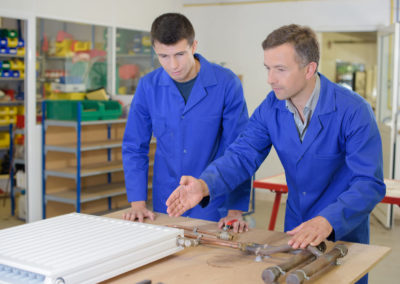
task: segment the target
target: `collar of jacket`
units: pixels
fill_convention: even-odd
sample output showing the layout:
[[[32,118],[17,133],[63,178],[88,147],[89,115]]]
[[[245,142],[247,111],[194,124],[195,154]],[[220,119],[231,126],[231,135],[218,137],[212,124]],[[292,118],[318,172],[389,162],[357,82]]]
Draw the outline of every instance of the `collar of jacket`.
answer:
[[[216,76],[212,68],[211,67],[211,63],[207,61],[204,57],[197,53],[193,54],[200,62],[200,70],[198,74],[196,75],[198,76],[197,80],[200,80],[204,88],[205,87],[211,86],[217,84],[217,81]],[[169,86],[173,83],[172,79],[164,69],[161,76],[161,77],[159,81],[159,85]]]
[[[315,111],[313,115],[321,115],[326,114],[332,112],[336,110],[336,102],[334,92],[333,83],[329,81],[326,77],[319,73],[318,74],[320,77],[321,83],[320,94]],[[274,107],[279,109],[283,111],[289,111],[286,107],[285,101],[276,99],[276,101],[274,105]],[[274,93],[275,99],[276,97]]]
[[[295,127],[293,116],[286,107],[284,100],[280,101],[275,98],[274,107],[288,114],[284,117],[291,130],[290,133],[292,133],[291,138],[293,143],[297,148],[296,152],[294,155],[297,164],[301,161],[304,155],[315,141],[325,127],[323,126],[328,124],[330,118],[330,114],[336,111],[335,84],[331,82],[325,77],[318,73],[321,80],[321,87],[319,99],[314,113],[311,118],[306,134],[302,142],[300,139],[298,133]]]

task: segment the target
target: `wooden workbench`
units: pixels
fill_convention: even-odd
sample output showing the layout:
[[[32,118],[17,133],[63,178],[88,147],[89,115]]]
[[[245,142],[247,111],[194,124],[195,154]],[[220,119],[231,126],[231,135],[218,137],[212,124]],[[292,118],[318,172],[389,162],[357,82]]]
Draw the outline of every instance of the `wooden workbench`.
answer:
[[[277,254],[260,262],[255,262],[255,255],[246,255],[241,251],[229,248],[222,248],[202,245],[194,248],[187,248],[175,254],[109,280],[103,283],[137,283],[144,280],[152,280],[153,284],[161,283],[166,284],[227,283],[231,284],[256,283],[263,283],[261,277],[262,271],[266,268],[280,263],[286,258],[287,254]],[[358,280],[375,266],[391,249],[387,247],[347,243],[348,247],[348,255],[341,260],[341,265],[329,268],[323,275],[311,279],[306,282],[319,283],[352,283]],[[238,235],[238,241],[250,241],[258,243],[275,245],[286,244],[289,238],[285,233],[256,229],[251,229],[250,231]],[[181,217],[177,218],[172,218],[159,213],[156,220],[150,223],[162,225],[177,224],[185,226],[195,226],[207,231],[218,231],[216,223],[200,220]],[[106,215],[106,217],[121,218],[123,210]],[[332,243],[328,242],[328,250],[332,247]]]

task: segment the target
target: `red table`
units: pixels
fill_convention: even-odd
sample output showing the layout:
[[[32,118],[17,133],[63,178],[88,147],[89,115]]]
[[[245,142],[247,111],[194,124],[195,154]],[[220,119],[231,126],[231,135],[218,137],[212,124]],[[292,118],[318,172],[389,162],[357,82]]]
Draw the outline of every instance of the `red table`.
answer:
[[[281,174],[262,179],[253,181],[253,187],[256,188],[268,189],[276,194],[275,197],[272,210],[268,230],[274,230],[277,216],[279,209],[282,194],[288,193],[288,188],[286,182],[285,174],[283,173]],[[386,191],[386,195],[380,203],[395,204],[400,205],[400,180],[385,179],[384,181],[387,187]]]

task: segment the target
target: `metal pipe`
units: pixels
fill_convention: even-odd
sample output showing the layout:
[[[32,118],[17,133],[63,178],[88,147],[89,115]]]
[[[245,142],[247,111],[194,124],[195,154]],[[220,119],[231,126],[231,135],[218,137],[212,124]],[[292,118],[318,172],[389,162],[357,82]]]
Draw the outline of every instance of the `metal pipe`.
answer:
[[[196,233],[209,235],[214,236],[219,239],[226,240],[233,240],[234,236],[230,233],[226,231],[214,233],[215,232],[211,232],[199,229],[196,227],[193,228],[179,225],[166,225],[169,227],[181,229],[188,231],[190,231]]]
[[[310,252],[305,250],[303,250],[289,259],[287,262],[271,267],[266,268],[262,273],[262,278],[265,284],[271,284],[276,283],[279,277],[300,264],[315,258],[317,257]]]
[[[348,251],[347,247],[343,244],[338,244],[329,252],[319,257],[314,261],[302,268],[290,273],[286,279],[286,284],[300,284],[307,280],[316,273],[331,264],[335,263],[337,259],[345,256]]]
[[[304,264],[310,260],[313,260],[323,255],[326,250],[326,246],[325,242],[321,242],[318,246],[310,246],[312,245],[307,246],[306,250],[302,250],[289,259],[288,261],[282,264],[267,268],[263,271],[262,276],[264,283],[269,284],[275,283],[280,276],[283,275],[290,270],[303,263]]]
[[[170,227],[177,228],[185,230],[184,235],[185,237],[190,238],[199,239],[201,244],[210,244],[239,249],[245,252],[252,254],[264,256],[268,256],[272,254],[292,251],[294,250],[290,245],[286,244],[278,246],[272,246],[267,244],[245,243],[239,242],[235,242],[228,240],[211,238],[203,235],[202,234],[218,237],[218,234],[213,233],[195,228],[188,227],[179,225],[167,225]],[[317,247],[309,246],[307,248],[313,255],[320,256],[326,249],[326,245],[323,241]],[[191,230],[191,233],[187,232]]]
[[[194,234],[185,232],[184,235],[185,237],[189,238],[198,239],[201,245],[202,244],[208,244],[226,247],[238,249],[240,249],[242,245],[241,243],[237,242],[222,240],[205,236],[201,235]]]

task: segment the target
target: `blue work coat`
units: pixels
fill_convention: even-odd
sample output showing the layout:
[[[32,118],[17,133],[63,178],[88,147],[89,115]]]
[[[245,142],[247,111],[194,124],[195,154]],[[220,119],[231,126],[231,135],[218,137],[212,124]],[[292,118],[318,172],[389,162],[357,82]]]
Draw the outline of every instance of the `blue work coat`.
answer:
[[[153,133],[157,140],[157,148],[155,154],[153,182],[152,187],[153,211],[166,213],[165,202],[174,189],[178,187],[181,176],[188,175],[198,177],[205,168],[214,160],[222,155],[227,147],[244,128],[248,121],[248,113],[240,80],[230,70],[209,62],[199,54],[195,54],[201,67],[186,105],[182,96],[170,76],[161,68],[149,73],[140,80],[131,106],[124,136],[122,150],[126,189],[129,202],[147,200],[147,191],[149,159],[148,160],[149,143]],[[250,180],[243,181],[236,191],[222,195],[215,199],[205,208],[197,206],[186,213],[185,216],[216,221],[226,216],[227,210],[232,209],[248,211],[250,192]]]
[[[278,100],[272,91],[253,114],[245,130],[227,150],[225,155],[211,164],[201,176],[210,187],[210,200],[219,195],[230,191],[254,173],[267,156],[273,144],[284,168],[289,189],[285,217],[285,231],[290,230],[313,217],[322,216],[326,218],[334,229],[329,239],[365,243],[369,243],[369,214],[375,206],[385,196],[385,187],[383,180],[381,139],[371,107],[364,99],[355,93],[329,81],[329,80],[320,74],[321,82],[320,96],[303,141],[301,142],[292,113],[286,108],[285,101]]]

